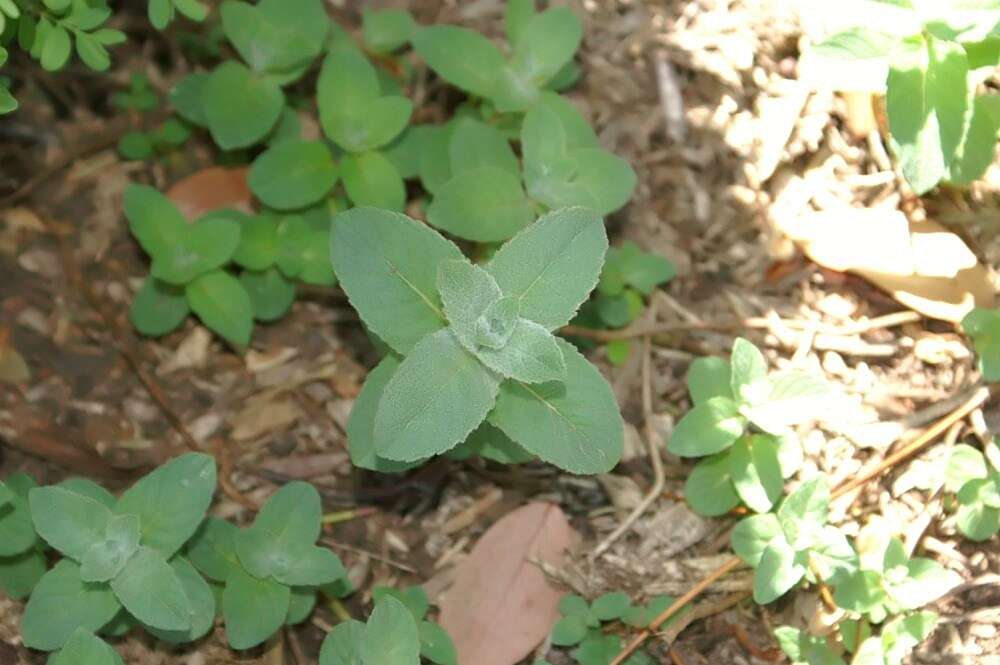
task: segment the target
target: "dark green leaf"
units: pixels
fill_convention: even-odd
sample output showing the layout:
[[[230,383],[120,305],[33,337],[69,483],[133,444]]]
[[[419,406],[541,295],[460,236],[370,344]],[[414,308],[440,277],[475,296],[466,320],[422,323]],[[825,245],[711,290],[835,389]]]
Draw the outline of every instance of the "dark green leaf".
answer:
[[[145,335],[156,337],[171,332],[181,325],[188,315],[190,310],[183,288],[171,285],[149,276],[136,295],[130,310],[130,319],[138,331]]]

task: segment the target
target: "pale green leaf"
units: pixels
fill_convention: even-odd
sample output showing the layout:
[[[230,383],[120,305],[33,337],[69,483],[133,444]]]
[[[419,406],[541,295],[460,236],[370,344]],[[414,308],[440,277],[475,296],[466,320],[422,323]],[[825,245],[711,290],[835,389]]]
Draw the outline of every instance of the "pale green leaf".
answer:
[[[526,197],[518,178],[506,170],[493,166],[485,166],[465,171],[461,171],[438,190],[427,210],[428,223],[459,237],[480,242],[494,242],[509,239],[532,222],[533,215],[532,206]]]
[[[30,595],[40,580],[47,571],[48,567],[45,555],[40,550],[32,549],[20,554],[9,556],[0,556],[0,591],[11,599],[20,600]]]
[[[740,415],[737,403],[725,397],[713,397],[702,403],[698,404],[682,417],[675,427],[668,442],[668,449],[675,454],[687,457],[697,457],[714,454],[728,449],[745,430],[747,423],[746,419]]]
[[[12,495],[9,502],[0,507],[0,557],[18,555],[32,548],[38,540],[32,520],[28,498],[31,489],[37,485],[27,474],[19,473],[6,478],[6,484]]]
[[[235,649],[248,649],[262,643],[281,628],[288,613],[291,591],[288,587],[272,580],[266,580],[254,578],[241,569],[236,569],[228,577],[223,595],[223,612],[229,645]]]
[[[736,492],[748,507],[758,513],[767,513],[782,495],[784,483],[778,456],[777,446],[771,437],[756,435],[740,437],[733,446],[730,453],[730,463],[731,475]]]
[[[581,43],[583,31],[581,21],[569,7],[554,7],[534,16],[528,23],[514,46],[512,61],[512,68],[520,76],[536,85],[541,85],[553,77],[573,56]]]
[[[362,659],[365,665],[420,665],[420,642],[418,629],[411,613],[401,602],[391,596],[384,598],[376,604],[369,618],[365,636],[361,649]]]
[[[346,155],[341,165],[341,173],[343,184],[348,196],[355,205],[360,207],[369,206],[391,210],[401,210],[405,207],[406,197],[405,186],[402,178],[387,158],[380,151]]]
[[[770,603],[783,595],[800,581],[806,573],[806,568],[799,560],[795,552],[784,539],[775,538],[765,547],[754,575],[753,586],[753,596],[756,603],[763,604]]]
[[[148,625],[146,629],[158,638],[169,643],[185,643],[194,641],[207,634],[214,624],[216,605],[214,594],[208,584],[187,559],[177,556],[170,561],[170,566],[187,601],[188,619],[190,623],[190,629],[183,631],[162,630]]]
[[[732,533],[731,539],[734,552],[746,563],[752,567],[756,568],[764,551],[770,542],[776,538],[783,538],[780,524],[774,514],[766,513],[745,518],[738,523]]]
[[[709,356],[698,358],[693,361],[689,369],[687,380],[689,392],[693,403],[697,405],[703,404],[713,397],[721,397],[732,399],[731,380],[731,371],[729,362],[719,357]]]
[[[182,585],[174,570],[159,551],[143,546],[128,562],[122,571],[111,582],[111,587],[118,599],[135,618],[151,627],[168,631],[187,631],[191,629],[191,609]]]
[[[356,620],[350,619],[337,623],[327,635],[322,644],[319,656],[319,665],[365,665],[361,652],[366,633],[366,625]]]
[[[567,372],[565,382],[552,382],[530,385],[511,380],[502,383],[495,407],[488,420],[522,447],[542,459],[572,473],[587,474],[607,472],[619,462],[623,447],[623,424],[614,395],[601,374],[570,343],[557,339],[565,361]]]
[[[374,437],[374,423],[376,410],[387,383],[398,367],[401,361],[398,356],[389,352],[369,374],[356,399],[347,424],[348,445],[352,464],[361,468],[369,469],[385,473],[397,473],[408,469],[421,462],[405,463],[384,459],[376,455]]]
[[[523,230],[500,248],[486,268],[498,283],[504,296],[518,297],[521,316],[552,330],[568,323],[597,283],[607,246],[607,238],[601,218],[591,211],[581,208],[571,208],[551,212]]]
[[[264,78],[259,78],[243,65],[233,60],[227,60],[217,67],[203,84],[201,99],[204,116],[214,141],[224,150],[247,147],[263,140],[279,120],[286,98],[278,85]]]
[[[288,209],[301,208],[314,203],[325,196],[336,182],[338,175],[332,156],[326,145],[319,141],[289,140],[284,141],[262,153],[253,163],[247,178],[248,184],[255,195],[267,206],[277,209]]]
[[[235,541],[238,529],[233,523],[214,517],[208,517],[187,545],[186,554],[191,563],[203,574],[210,579],[217,582],[225,582],[231,572],[241,565],[237,556]]]
[[[813,544],[827,522],[831,497],[827,480],[820,475],[804,482],[785,498],[776,512],[787,540],[793,547],[800,549]]]
[[[461,442],[480,424],[495,402],[500,380],[463,348],[449,330],[442,330],[427,337],[412,348],[386,386],[376,412],[374,430],[376,452],[379,456],[400,461],[413,461],[446,451]]]
[[[122,659],[114,649],[87,629],[77,628],[72,634],[62,649],[49,658],[46,665],[122,665]]]
[[[438,665],[457,665],[457,653],[452,640],[448,634],[439,624],[429,621],[420,621],[419,626],[420,650],[421,656]]]
[[[79,566],[69,559],[63,559],[41,578],[34,590],[25,608],[21,623],[21,635],[24,645],[30,648],[49,651],[61,648],[76,629],[81,627],[92,632],[97,630],[110,621],[121,610],[121,605],[107,584],[85,584],[80,577]]]
[[[104,540],[105,532],[112,517],[111,511],[104,505],[86,496],[62,487],[49,486],[33,488],[28,495],[31,514],[37,533],[51,546],[67,556],[79,562],[92,546]]]
[[[279,319],[288,312],[295,298],[296,290],[294,283],[288,280],[276,268],[272,267],[262,271],[245,271],[240,275],[239,280],[249,297],[252,305],[254,318],[259,321],[269,322]]]
[[[892,585],[889,590],[890,597],[904,609],[917,609],[942,597],[962,582],[961,576],[956,573],[945,568],[933,560],[922,558],[912,558],[907,565],[907,575],[904,581]]]
[[[945,478],[944,485],[945,489],[950,492],[957,492],[966,483],[971,480],[985,478],[989,475],[984,455],[975,448],[966,444],[958,444],[952,450],[944,469]]]
[[[506,63],[504,57],[494,44],[474,30],[452,26],[441,25],[418,28],[412,36],[413,45],[417,52],[440,77],[455,86],[480,97],[491,98],[497,93]]]
[[[122,515],[111,518],[108,522],[102,539],[95,542],[89,547],[81,559],[81,578],[86,582],[107,582],[120,573],[128,561],[138,551],[140,538],[139,519],[133,515]]]
[[[493,126],[472,118],[462,118],[455,123],[449,144],[449,152],[451,173],[460,174],[484,167],[493,167],[507,172],[515,178],[520,180],[520,170],[517,158],[503,133]]]
[[[206,326],[217,333],[233,345],[239,347],[249,344],[253,326],[253,306],[247,291],[237,279],[227,272],[220,270],[214,270],[200,276],[186,286],[185,290],[190,307]]]
[[[711,517],[723,515],[727,513],[739,504],[739,498],[734,489],[730,472],[729,453],[723,452],[700,461],[689,474],[684,487],[684,498],[692,509],[699,514]]]

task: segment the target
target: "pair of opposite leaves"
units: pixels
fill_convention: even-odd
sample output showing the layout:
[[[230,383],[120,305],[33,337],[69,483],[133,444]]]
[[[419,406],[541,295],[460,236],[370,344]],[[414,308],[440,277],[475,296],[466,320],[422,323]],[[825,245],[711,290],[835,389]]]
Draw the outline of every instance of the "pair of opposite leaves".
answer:
[[[610,388],[597,371],[569,344],[552,336],[551,331],[567,323],[597,283],[608,244],[601,217],[583,208],[568,208],[548,214],[504,245],[484,269],[470,264],[455,245],[427,227],[401,214],[359,207],[338,216],[333,223],[331,256],[338,278],[366,326],[404,359],[390,377],[379,368],[399,362],[391,355],[372,374],[354,410],[367,421],[351,429],[372,440],[375,453],[386,460],[412,462],[445,452],[462,442],[484,419],[526,450],[562,468],[577,473],[595,473],[610,470],[621,456],[623,424]],[[377,377],[384,383],[371,390]]]

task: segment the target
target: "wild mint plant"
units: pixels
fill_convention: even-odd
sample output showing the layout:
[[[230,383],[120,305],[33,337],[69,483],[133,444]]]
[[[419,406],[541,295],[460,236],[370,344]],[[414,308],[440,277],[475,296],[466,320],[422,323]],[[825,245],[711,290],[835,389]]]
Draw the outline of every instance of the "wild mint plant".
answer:
[[[169,118],[153,131],[134,131],[126,133],[119,141],[117,146],[119,154],[127,160],[145,160],[171,152],[184,144],[191,135],[191,129],[185,121],[175,118]]]
[[[945,472],[945,489],[956,494],[957,505],[956,520],[959,531],[968,538],[975,541],[985,541],[1000,531],[1000,453],[995,440],[987,449],[987,456],[966,443],[955,446],[948,460]]]
[[[560,600],[559,609],[562,618],[555,624],[550,639],[554,646],[567,648],[574,647],[569,653],[579,665],[608,665],[622,649],[621,636],[604,632],[614,621],[633,627],[645,627],[651,620],[674,602],[674,597],[663,595],[655,596],[645,605],[633,605],[628,595],[622,592],[610,592],[597,598],[591,603],[579,595],[573,594],[565,596]],[[653,661],[645,652],[637,652],[624,662],[630,665],[650,665]]]
[[[831,638],[812,635],[805,631],[787,626],[778,627],[774,632],[779,645],[794,665],[845,665],[849,662],[853,665],[901,665],[913,649],[931,634],[939,619],[935,613],[925,611],[899,616],[885,623],[879,635],[871,636],[871,626],[864,622],[843,619],[838,626],[841,642],[838,646]]]
[[[885,94],[891,144],[905,178],[918,195],[926,192],[942,181],[964,186],[980,177],[992,162],[1000,121],[1000,97],[979,90],[1000,62],[1000,50],[996,46],[1000,7],[996,2],[975,0],[872,0],[860,26],[834,35],[816,46],[808,54],[824,84],[842,81],[844,89],[853,90],[863,85]]]
[[[0,68],[9,55],[5,47],[16,42],[18,47],[40,63],[45,71],[55,71],[63,69],[69,61],[74,50],[81,61],[93,71],[105,71],[111,66],[108,48],[125,41],[125,34],[118,30],[104,27],[112,12],[103,0],[0,0]],[[17,103],[5,83],[0,82],[0,115],[17,109]]]
[[[216,584],[223,585],[222,606],[229,644],[236,649],[246,649],[262,643],[285,624],[299,623],[308,617],[315,603],[316,588],[344,578],[345,571],[338,557],[328,549],[314,545],[320,534],[322,513],[319,494],[313,486],[303,482],[292,482],[282,487],[269,498],[249,527],[241,529],[224,520],[209,518],[189,545],[187,553],[197,569]]]
[[[1000,309],[973,308],[963,319],[962,324],[963,331],[972,338],[975,350],[978,356],[978,365],[984,381],[991,382],[1000,381]]]
[[[824,478],[818,477],[803,483],[782,501],[776,511],[747,517],[738,523],[732,534],[733,551],[746,563],[754,569],[753,590],[754,601],[761,604],[770,603],[786,593],[804,579],[812,583],[820,581],[835,585],[858,568],[857,554],[840,530],[827,524],[829,512],[830,490]]]
[[[861,556],[859,569],[834,582],[834,598],[838,606],[863,616],[873,623],[882,623],[887,617],[911,610],[916,610],[939,598],[961,582],[961,577],[931,559],[909,556],[902,542],[897,538],[890,538],[883,548],[878,548]]]
[[[123,610],[152,633],[168,641],[191,641],[209,630],[214,616],[214,600],[206,583],[179,551],[201,522],[215,490],[215,467],[213,459],[203,454],[189,454],[170,461],[136,483],[118,499],[86,480],[30,489],[28,494],[30,511],[36,532],[64,557],[41,578],[31,595],[24,612],[21,628],[24,645],[41,650],[54,650],[63,647],[78,627],[94,632],[109,624]]]
[[[767,361],[758,349],[745,339],[738,338],[734,343],[730,362],[716,358],[704,358],[693,362],[688,378],[689,390],[694,407],[677,423],[668,443],[669,452],[685,457],[705,457],[693,470],[685,484],[685,498],[695,511],[708,516],[724,515],[742,501],[755,512],[767,513],[782,495],[784,481],[796,472],[802,460],[801,447],[790,426],[817,416],[830,389],[821,377],[799,369],[768,373]]]
[[[44,551],[44,544],[37,535],[33,526],[28,501],[29,491],[36,486],[35,480],[24,474],[13,474],[4,483],[0,483],[0,589],[11,598],[20,599],[28,596],[45,573],[47,567]]]
[[[568,322],[598,280],[607,242],[601,218],[584,208],[551,212],[504,244],[484,267],[469,262],[457,247],[431,229],[399,213],[358,207],[336,217],[332,237],[332,260],[338,279],[366,326],[393,350],[368,377],[349,424],[349,440],[355,464],[385,469],[444,453],[461,443],[485,420],[530,453],[573,473],[607,472],[618,462],[623,444],[623,426],[614,397],[599,372],[571,346],[550,333]]]

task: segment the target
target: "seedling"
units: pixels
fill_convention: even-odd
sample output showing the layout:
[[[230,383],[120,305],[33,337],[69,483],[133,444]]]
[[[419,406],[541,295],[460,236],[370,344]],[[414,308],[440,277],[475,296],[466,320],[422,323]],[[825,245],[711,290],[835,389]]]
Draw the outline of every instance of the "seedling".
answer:
[[[394,598],[404,605],[416,623],[420,640],[420,656],[438,665],[457,665],[457,656],[453,642],[447,632],[437,623],[426,619],[430,604],[424,589],[418,586],[413,586],[398,590],[390,587],[377,586],[371,591],[376,607],[386,598]]]
[[[839,649],[827,638],[815,636],[793,627],[783,626],[775,629],[775,636],[781,649],[795,665],[846,665],[843,650],[854,655],[849,661],[854,665],[901,665],[907,655],[934,630],[938,617],[932,612],[918,612],[897,617],[885,624],[879,636],[871,636],[871,628],[867,623],[845,620],[838,625],[842,642]]]
[[[169,153],[185,143],[191,134],[190,126],[182,120],[171,118],[166,121],[155,130],[149,132],[135,131],[125,134],[118,143],[118,150],[120,155],[127,160],[146,160],[158,155]]]
[[[335,217],[332,238],[332,262],[341,284],[365,325],[393,350],[371,374],[358,398],[349,425],[349,442],[355,464],[386,470],[441,454],[460,444],[485,420],[530,453],[573,473],[596,473],[611,470],[621,456],[624,427],[613,395],[598,371],[570,345],[550,333],[568,322],[597,282],[607,245],[602,219],[584,208],[551,212],[504,244],[484,267],[468,262],[457,247],[431,229],[399,213],[358,207]]]
[[[692,364],[688,379],[689,390],[694,407],[679,421],[668,443],[670,452],[687,457],[707,457],[692,470],[685,487],[685,497],[695,511],[710,516],[725,514],[742,501],[755,512],[768,512],[781,496],[785,479],[796,472],[802,460],[801,447],[790,426],[815,417],[823,407],[829,389],[823,378],[801,369],[768,373],[766,359],[749,341],[739,338],[734,342],[731,361],[714,358],[699,359]]]
[[[129,90],[115,92],[111,97],[112,104],[118,109],[145,112],[154,110],[160,105],[160,99],[158,95],[150,86],[147,75],[139,73],[133,73],[130,78]]]
[[[24,474],[16,474],[9,477],[5,483],[0,483],[0,590],[12,598],[20,599],[28,596],[46,571],[46,562],[43,550],[44,544],[38,537],[32,524],[28,501],[28,492],[37,485],[33,479]]]
[[[976,352],[979,356],[978,363],[984,380],[990,382],[1000,381],[1000,309],[973,308],[963,319],[962,326],[965,332],[972,338]]]
[[[421,641],[417,621],[407,606],[391,595],[387,595],[378,600],[366,624],[356,620],[350,620],[337,624],[324,640],[321,648],[319,661],[320,665],[347,665],[351,663],[361,663],[377,665],[420,665]]]
[[[208,6],[198,0],[148,0],[147,12],[150,22],[158,31],[166,28],[174,19],[177,13],[193,21],[203,21],[208,13]]]
[[[959,505],[956,516],[958,528],[967,537],[976,541],[985,541],[1000,531],[1000,456],[995,441],[988,449],[989,455],[985,456],[973,447],[963,444],[956,446],[949,457],[945,474],[945,490],[955,493]]]
[[[1000,5],[974,0],[894,0],[868,3],[868,12],[860,26],[834,35],[807,53],[817,77],[827,86],[832,80],[844,89],[855,90],[861,87],[885,93],[892,147],[898,158],[903,174],[917,194],[924,194],[942,180],[963,186],[980,177],[992,161],[1000,124],[1000,96],[976,93],[980,85],[1000,63],[1000,54],[993,29],[1000,19]]]
[[[552,645],[560,647],[575,647],[569,654],[581,665],[608,665],[621,650],[623,640],[618,636],[604,631],[612,621],[635,627],[645,627],[652,619],[675,601],[673,597],[663,595],[653,597],[646,606],[634,606],[627,595],[621,592],[609,592],[589,603],[581,596],[573,594],[565,596],[560,600],[559,611],[562,616],[553,629],[551,637]],[[653,661],[644,652],[638,652],[625,661],[630,665],[650,665]]]
[[[860,560],[860,567],[842,578],[832,582],[835,586],[834,598],[838,606],[865,616],[873,623],[880,623],[888,617],[909,610],[916,610],[939,598],[961,582],[961,577],[930,559],[909,556],[900,540],[893,538],[888,540],[883,548],[864,553]]]
[[[210,518],[189,545],[188,555],[198,570],[215,583],[223,585],[222,604],[228,640],[234,649],[247,649],[262,643],[286,623],[295,624],[307,618],[315,603],[315,591],[317,587],[332,583],[344,577],[345,572],[339,558],[329,550],[315,545],[321,530],[322,513],[319,494],[310,484],[293,481],[278,490],[261,509],[250,528],[239,529],[227,521]]]
[[[736,554],[754,569],[753,596],[756,602],[762,604],[772,602],[794,587],[804,578],[811,582],[823,581],[835,585],[858,568],[857,555],[840,530],[827,525],[830,499],[830,491],[824,478],[818,477],[803,483],[783,500],[775,513],[766,513],[745,518],[735,528],[732,535],[732,547]]]
[[[215,467],[213,459],[203,454],[190,454],[174,459],[139,481],[117,500],[104,490],[85,481],[31,489],[28,494],[31,515],[36,532],[64,557],[38,582],[25,608],[21,629],[25,645],[51,651],[63,647],[78,627],[95,632],[111,622],[122,609],[156,636],[169,641],[191,641],[209,630],[214,614],[214,600],[206,583],[178,551],[197,529],[212,498],[215,487]]]

